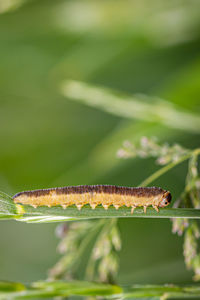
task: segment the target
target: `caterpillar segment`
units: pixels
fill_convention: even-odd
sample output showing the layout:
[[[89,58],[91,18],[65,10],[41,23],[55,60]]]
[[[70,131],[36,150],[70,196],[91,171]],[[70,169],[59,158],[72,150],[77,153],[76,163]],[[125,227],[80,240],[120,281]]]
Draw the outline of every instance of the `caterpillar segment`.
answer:
[[[147,207],[152,206],[159,213],[159,207],[166,207],[171,201],[171,193],[158,187],[127,187],[104,185],[84,185],[80,186],[73,186],[57,188],[45,189],[21,192],[13,196],[14,203],[25,205],[30,205],[35,208],[39,206],[44,206],[51,207],[60,205],[64,210],[69,206],[75,205],[79,211],[84,205],[89,204],[91,209],[95,209],[98,205],[102,205],[106,211],[111,206],[118,210],[121,206],[131,207],[131,215],[137,207],[143,207],[145,214],[147,210]]]

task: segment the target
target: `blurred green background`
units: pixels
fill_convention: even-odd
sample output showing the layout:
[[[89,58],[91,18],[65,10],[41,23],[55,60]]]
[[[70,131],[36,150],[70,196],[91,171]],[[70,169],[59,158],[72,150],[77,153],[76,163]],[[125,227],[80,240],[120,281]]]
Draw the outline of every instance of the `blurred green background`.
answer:
[[[51,0],[0,0],[0,190],[12,194],[24,190],[70,185],[87,184],[110,184],[135,186],[158,168],[152,159],[119,160],[115,155],[125,139],[137,143],[142,136],[157,136],[161,142],[179,143],[188,148],[198,147],[200,143],[200,134],[166,127],[160,124],[121,118],[70,100],[62,96],[59,87],[61,82],[66,79],[72,79],[111,88],[128,93],[142,93],[148,96],[160,97],[192,113],[200,114],[200,0],[119,0],[95,1],[75,0],[71,1]],[[118,278],[120,283],[192,283],[192,273],[185,269],[182,251],[182,238],[172,235],[170,220],[132,219],[119,221],[123,245],[120,255],[120,270]],[[59,256],[56,252],[57,239],[54,234],[57,224],[25,224],[14,221],[0,221],[0,278],[6,280],[14,280],[26,282],[46,278],[46,271],[55,264]],[[174,200],[183,189],[187,164],[183,164],[156,181],[155,185],[171,190]]]

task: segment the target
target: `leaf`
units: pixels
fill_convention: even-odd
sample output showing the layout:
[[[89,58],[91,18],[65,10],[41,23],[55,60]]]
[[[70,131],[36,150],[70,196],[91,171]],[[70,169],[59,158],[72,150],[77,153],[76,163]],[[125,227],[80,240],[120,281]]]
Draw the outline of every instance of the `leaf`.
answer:
[[[75,281],[71,282],[61,281],[54,281],[50,282],[44,281],[35,282],[28,286],[27,286],[20,290],[16,290],[16,286],[19,284],[14,283],[0,282],[0,300],[7,299],[37,299],[41,297],[44,298],[49,297],[51,298],[56,296],[60,296],[65,297],[73,295],[90,296],[106,296],[118,294],[122,293],[122,288],[116,285],[103,284],[99,283],[85,282]],[[5,289],[6,285],[10,287],[10,291]]]
[[[111,295],[120,293],[123,291],[122,290],[119,286],[106,284],[87,282],[76,281],[68,282],[62,281],[48,282],[40,281],[42,282],[37,282],[33,284],[33,287],[43,289],[53,289],[57,291],[67,291],[68,294],[80,295],[95,296]]]
[[[25,286],[23,284],[19,283],[4,281],[0,281],[0,292],[10,292],[21,291],[25,289]]]
[[[189,299],[199,299],[200,295],[200,291],[198,286],[180,286],[171,284],[169,285],[136,285],[123,287],[117,285],[80,281],[73,281],[69,282],[63,281],[40,281],[32,283],[28,286],[13,282],[0,282],[0,300],[15,299],[36,299],[40,298],[65,297],[78,295],[84,297],[89,296],[93,296],[97,297],[100,296],[106,299],[169,299],[173,298],[178,299],[182,299],[187,297]],[[9,285],[9,289],[5,288]]]
[[[190,132],[199,133],[200,131],[200,116],[183,110],[168,102],[161,99],[141,96],[129,96],[112,90],[107,88],[103,88],[77,81],[67,80],[61,84],[61,92],[64,96],[76,101],[81,102],[92,107],[97,108],[120,117],[141,120],[148,122],[154,122],[159,123],[171,128],[179,129]],[[141,101],[145,99],[152,100],[148,103],[147,101]]]
[[[8,195],[0,191],[0,219],[7,218],[5,219],[11,218],[17,214],[16,206],[13,201],[11,197]]]
[[[89,205],[85,205],[80,212],[75,206],[71,206],[66,209],[64,209],[58,206],[49,208],[45,207],[40,207],[34,208],[28,205],[17,205],[20,209],[18,214],[6,214],[4,210],[3,218],[8,219],[12,218],[22,222],[33,223],[39,223],[62,222],[76,220],[90,219],[103,218],[143,218],[187,218],[200,219],[200,210],[196,209],[170,208],[161,208],[158,214],[153,208],[148,208],[146,213],[144,213],[143,208],[136,208],[133,214],[131,214],[131,209],[123,206],[117,210],[113,207],[111,205],[107,211],[101,206],[96,207],[94,211]],[[23,210],[23,214],[21,213]]]

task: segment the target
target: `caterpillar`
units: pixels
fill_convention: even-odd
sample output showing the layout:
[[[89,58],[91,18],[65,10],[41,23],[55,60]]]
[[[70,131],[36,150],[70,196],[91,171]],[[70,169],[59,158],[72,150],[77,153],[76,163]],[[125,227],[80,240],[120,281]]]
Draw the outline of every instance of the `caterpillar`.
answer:
[[[72,186],[56,188],[43,189],[21,192],[13,196],[14,203],[25,205],[30,205],[36,208],[39,206],[46,206],[50,207],[60,205],[65,209],[69,206],[74,205],[80,210],[84,205],[89,204],[93,210],[98,205],[102,205],[107,210],[112,204],[117,209],[122,206],[131,207],[131,214],[136,207],[143,207],[145,213],[148,206],[152,206],[159,213],[159,207],[166,207],[171,201],[171,194],[170,192],[157,187],[128,187],[108,185],[81,185],[79,186]]]

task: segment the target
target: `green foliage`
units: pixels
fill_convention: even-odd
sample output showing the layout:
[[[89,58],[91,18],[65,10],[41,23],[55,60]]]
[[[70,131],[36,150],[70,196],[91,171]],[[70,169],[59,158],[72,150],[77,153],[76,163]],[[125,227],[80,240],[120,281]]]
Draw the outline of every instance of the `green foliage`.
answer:
[[[17,211],[16,206],[13,201],[11,197],[8,195],[2,192],[0,192],[0,219],[6,219],[13,218],[17,217]]]
[[[50,298],[59,296],[63,297],[67,297],[72,295],[89,296],[102,296],[106,297],[110,295],[120,294],[123,290],[119,287],[114,285],[110,285],[88,282],[72,281],[74,282],[58,281],[51,282],[45,281],[38,281],[40,282],[35,282],[28,286],[16,283],[6,282],[0,282],[0,288],[1,286],[0,295],[0,299],[4,300],[9,299],[31,299]]]
[[[118,220],[123,246],[120,256],[121,266],[117,282],[133,283],[154,283],[172,282],[183,284],[190,282],[191,274],[185,270],[181,252],[182,239],[170,234],[169,222],[163,218],[173,218],[173,231],[183,235],[186,264],[195,271],[195,279],[199,278],[199,254],[198,221],[193,218],[199,218],[199,181],[196,175],[194,152],[186,150],[199,147],[199,117],[200,71],[199,48],[200,2],[196,0],[171,1],[155,0],[116,1],[82,0],[67,1],[63,0],[0,0],[0,53],[1,57],[0,72],[0,179],[1,189],[11,196],[19,191],[46,187],[100,183],[133,186],[155,184],[171,190],[177,207],[162,209],[158,213],[149,207],[146,215],[138,208],[131,217],[130,209],[122,208],[117,211],[112,207],[106,212],[101,206],[93,211],[87,206],[80,213],[74,206],[64,211],[61,207],[34,209],[28,206],[15,206],[10,196],[0,194],[0,218],[8,220],[1,223],[0,263],[1,277],[15,281],[29,282],[45,276],[46,269],[57,260],[52,232],[54,224],[43,225],[44,222],[65,221],[101,218],[89,222],[110,222]],[[151,298],[153,292],[159,298],[164,287],[166,293],[179,293],[180,298],[186,297],[191,288],[140,286],[130,290],[130,297],[136,297],[137,293]],[[134,160],[117,159],[115,155],[124,140],[135,146],[137,153]],[[143,135],[157,148],[148,148],[149,153],[143,160],[143,150],[139,145]],[[184,186],[186,160],[189,159],[188,180]],[[88,248],[91,255],[95,240],[90,239]],[[159,138],[162,144],[150,139],[153,135]],[[26,289],[39,297],[38,290]],[[116,250],[114,244],[110,244],[114,255]],[[27,225],[26,222],[35,222],[37,226]],[[152,164],[152,157],[157,160],[158,165]],[[23,222],[9,222],[10,219],[16,219]],[[81,243],[84,238],[79,229]],[[198,293],[198,287],[190,290]],[[167,146],[167,141],[175,146]],[[77,223],[67,223],[70,227]],[[194,295],[188,294],[190,300]]]
[[[128,141],[124,141],[123,148],[120,149],[117,154],[119,158],[131,158],[135,157],[146,158],[151,157],[156,158],[156,163],[159,165],[165,165],[171,163],[175,163],[181,159],[186,156],[187,157],[190,152],[189,150],[184,148],[177,144],[170,146],[166,143],[162,145],[158,144],[158,142],[156,138],[148,139],[147,137],[143,137],[142,136],[139,147],[133,144]]]
[[[182,110],[181,108],[174,106],[170,103],[161,99],[145,97],[141,95],[135,96],[129,96],[107,89],[98,87],[80,82],[67,80],[69,81],[62,83],[61,90],[62,94],[70,99],[81,102],[85,104],[115,115],[121,117],[140,120],[148,122],[153,122],[163,124],[169,127],[191,132],[199,133],[200,129],[200,119],[199,115],[189,113]]]
[[[190,299],[199,299],[200,295],[199,287],[195,286],[160,285],[134,285],[130,286],[122,287],[115,285],[111,285],[99,283],[74,281],[69,282],[65,281],[53,281],[55,282],[47,281],[41,281],[37,282],[34,282],[28,286],[22,285],[17,283],[7,282],[0,282],[1,289],[0,296],[1,300],[12,299],[31,299],[59,297],[79,296],[84,297],[91,297],[93,296],[98,297],[102,297],[105,299],[144,299],[148,298],[153,299],[159,299],[163,300],[172,299],[181,299],[185,298]]]
[[[200,258],[199,247],[200,229],[199,225],[196,221],[184,219],[182,222],[177,222],[177,220],[173,220],[173,232],[177,233],[181,236],[184,232],[184,252],[185,262],[188,269],[193,269],[195,273],[194,280],[200,281]],[[173,204],[177,207],[182,207],[183,205],[186,207],[193,207],[197,209],[200,207],[200,179],[198,163],[199,150],[195,150],[189,161],[188,167],[188,171],[185,188],[179,199]]]
[[[81,267],[82,260],[85,255],[86,257],[92,242],[92,249],[90,255],[89,255],[85,273],[85,277],[91,280],[95,280],[103,282],[112,282],[118,271],[118,259],[116,253],[121,247],[121,243],[117,226],[117,219],[112,219],[108,221],[104,220],[89,222],[77,222],[67,226],[65,224],[58,227],[58,234],[62,239],[58,247],[59,252],[64,256],[61,259],[51,270],[49,274],[51,279],[68,278],[76,278]]]
[[[178,145],[173,145],[171,148],[168,144],[160,145],[153,140],[150,140],[142,137],[140,145],[138,148],[127,141],[124,145],[124,148],[118,151],[118,156],[125,158],[135,157],[138,156],[142,158],[151,157],[155,157],[157,158],[156,162],[161,165],[167,165],[156,172],[140,184],[145,186],[178,164],[187,159],[189,159],[188,166],[188,171],[184,190],[181,194],[179,199],[174,202],[174,207],[184,207],[198,209],[200,206],[200,177],[198,167],[198,158],[200,154],[200,149],[196,149],[192,151],[183,148]],[[193,269],[195,273],[194,280],[200,280],[200,255],[198,252],[198,241],[200,237],[200,229],[197,222],[193,220],[189,220],[186,218],[181,219],[173,219],[173,233],[177,233],[181,236],[185,232],[183,250],[186,264],[189,269]]]

